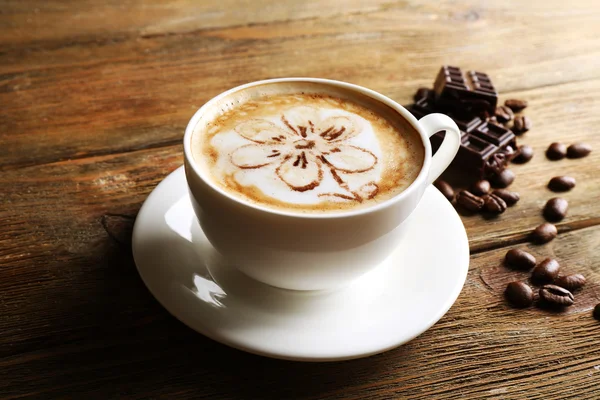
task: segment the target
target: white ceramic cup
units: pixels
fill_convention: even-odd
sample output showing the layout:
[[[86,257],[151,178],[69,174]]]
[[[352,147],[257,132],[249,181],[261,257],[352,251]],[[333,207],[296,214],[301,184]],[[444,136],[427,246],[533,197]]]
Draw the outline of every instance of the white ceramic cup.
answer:
[[[309,78],[282,78],[246,84],[227,91],[209,101],[196,112],[188,124],[184,138],[185,171],[193,206],[202,229],[209,241],[226,261],[254,279],[276,287],[299,290],[329,289],[345,285],[381,263],[397,246],[404,231],[402,224],[417,206],[425,190],[451,163],[460,146],[460,132],[455,123],[444,114],[429,114],[418,121],[406,109],[387,97],[363,87],[333,80]],[[221,99],[254,86],[290,82],[304,82],[335,87],[372,98],[397,112],[397,117],[406,120],[419,132],[425,151],[423,166],[415,181],[406,189],[390,199],[370,207],[334,213],[300,213],[283,211],[256,205],[218,187],[195,162],[191,149],[191,141],[194,128],[208,110],[216,106]],[[441,130],[446,130],[445,139],[433,158],[429,137]]]

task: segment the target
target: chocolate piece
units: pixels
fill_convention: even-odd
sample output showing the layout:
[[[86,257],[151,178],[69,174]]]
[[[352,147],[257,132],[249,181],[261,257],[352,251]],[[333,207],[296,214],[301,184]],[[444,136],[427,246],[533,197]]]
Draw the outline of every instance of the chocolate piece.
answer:
[[[500,126],[484,122],[469,133],[462,131],[461,146],[452,165],[465,169],[481,178],[493,176],[500,173],[505,170],[507,163],[515,156],[516,143],[514,134],[509,130]],[[443,140],[443,134],[439,132],[431,137],[432,148],[437,151]]]
[[[567,147],[563,144],[561,143],[555,142],[550,145],[546,151],[546,157],[550,160],[554,160],[552,161],[563,159],[566,155],[567,151]]]
[[[456,167],[464,169],[480,178],[489,177],[499,173],[505,169],[507,164],[516,154],[516,142],[515,135],[508,129],[500,125],[485,121],[481,118],[472,114],[456,99],[457,104],[450,108],[447,103],[452,97],[446,97],[446,107],[427,96],[406,107],[417,118],[421,118],[431,113],[440,112],[450,116],[455,122],[461,132],[461,147],[452,165]],[[438,149],[444,139],[443,131],[437,133],[431,137],[432,148],[434,152]]]
[[[466,114],[458,112],[453,112],[437,108],[434,102],[431,98],[422,98],[407,108],[416,118],[421,118],[426,115],[433,113],[440,112],[450,116],[455,122],[461,132],[469,133],[484,122],[482,119],[476,116],[470,116]]]
[[[576,179],[568,176],[558,176],[551,179],[548,184],[549,189],[555,192],[563,192],[571,190],[576,184]]]
[[[567,149],[567,154],[566,152],[567,157],[572,159],[577,158],[581,158],[586,156],[591,153],[592,149],[590,145],[585,143],[574,143],[576,144],[571,144]]]
[[[519,193],[510,191],[505,189],[498,189],[494,190],[493,193],[491,193],[503,199],[508,206],[512,206],[518,202],[520,198]]]
[[[464,112],[485,117],[493,115],[497,104],[497,93],[490,79],[487,74],[475,71],[470,71],[464,74],[459,67],[447,66],[443,66],[440,70],[435,80],[434,87],[436,103],[439,107],[452,111]]]
[[[415,94],[414,96],[414,100],[415,102],[421,99],[427,99],[427,98],[431,99],[435,96],[433,90],[426,88],[419,88]]]
[[[524,100],[513,99],[509,99],[504,102],[505,106],[509,107],[512,111],[517,112],[521,111],[522,110],[527,107],[528,103],[528,102]]]
[[[532,241],[539,244],[543,244],[552,241],[558,234],[556,226],[550,223],[543,223],[534,229],[531,235]]]
[[[522,164],[527,162],[531,160],[533,156],[533,150],[530,146],[526,145],[523,145],[518,147],[517,155],[513,158],[512,162],[519,164]]]

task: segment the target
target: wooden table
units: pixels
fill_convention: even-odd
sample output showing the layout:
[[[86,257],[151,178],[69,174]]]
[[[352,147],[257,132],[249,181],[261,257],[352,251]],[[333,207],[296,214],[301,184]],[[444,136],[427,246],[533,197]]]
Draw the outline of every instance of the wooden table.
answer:
[[[600,323],[592,318],[591,310],[600,300],[600,5],[597,1],[441,1],[297,1],[176,0],[84,1],[31,0],[2,2],[0,9],[0,219],[0,398],[255,398],[434,399],[478,398],[535,399],[600,399]],[[271,360],[227,348],[192,331],[166,312],[148,292],[135,269],[130,247],[131,228],[140,205],[156,184],[182,163],[182,134],[188,120],[199,106],[222,91],[242,83],[271,77],[310,76],[338,79],[366,86],[407,105],[418,86],[429,86],[442,63],[489,72],[502,98],[523,98],[531,103],[525,112],[535,124],[518,142],[530,144],[536,153],[532,162],[512,167],[518,176],[511,188],[521,193],[522,201],[494,220],[475,216],[462,217],[469,236],[472,256],[467,282],[455,305],[433,328],[406,345],[383,354],[356,361],[316,364]],[[513,247],[527,249],[537,257],[555,256],[566,270],[585,274],[589,283],[576,297],[576,304],[560,313],[531,308],[517,311],[506,304],[501,294],[507,282],[528,276],[502,267],[504,252]],[[551,177],[565,174],[577,178],[577,187],[563,196],[570,201],[569,216],[559,224],[558,239],[541,246],[529,244],[526,235],[543,220],[540,208],[553,195],[545,186]],[[595,149],[586,159],[550,162],[543,152],[552,141],[588,141]]]

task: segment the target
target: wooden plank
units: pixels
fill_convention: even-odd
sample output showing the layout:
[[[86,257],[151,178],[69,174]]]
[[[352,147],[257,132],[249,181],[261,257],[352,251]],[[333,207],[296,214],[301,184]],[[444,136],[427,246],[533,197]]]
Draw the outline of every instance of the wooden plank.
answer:
[[[339,363],[309,364],[278,361],[250,355],[221,346],[195,333],[167,314],[144,289],[126,249],[115,251],[108,238],[99,234],[86,247],[87,255],[63,255],[69,259],[50,258],[35,266],[28,267],[19,260],[10,261],[9,270],[3,269],[1,283],[12,275],[14,284],[2,303],[2,315],[17,328],[3,332],[10,343],[21,350],[0,360],[0,391],[7,398],[22,396],[53,397],[66,393],[104,398],[122,396],[133,398],[163,397],[167,398],[302,398],[306,399],[333,398],[355,399],[420,398],[452,399],[461,398],[545,399],[592,398],[600,388],[600,350],[597,345],[600,335],[600,323],[592,318],[591,309],[600,299],[600,253],[588,250],[600,246],[600,226],[560,235],[554,242],[541,246],[516,246],[532,252],[539,259],[549,256],[557,258],[566,271],[586,274],[589,283],[576,295],[576,305],[560,313],[534,307],[515,311],[504,302],[502,292],[507,281],[527,278],[527,274],[506,269],[501,263],[507,249],[494,250],[473,256],[465,288],[447,315],[431,329],[405,346],[367,359]],[[41,269],[41,265],[55,276],[51,280],[26,283],[22,276],[13,276],[18,269]],[[112,249],[107,261],[103,261],[107,249]],[[75,227],[80,232],[92,227]],[[70,271],[60,271],[67,264]]]
[[[180,0],[167,2],[158,0],[135,0],[126,2],[115,0],[98,3],[92,0],[79,1],[75,3],[67,3],[56,1],[35,0],[26,2],[18,1],[6,2],[0,15],[0,24],[3,28],[3,34],[0,38],[0,45],[14,48],[27,46],[37,48],[64,42],[70,43],[129,37],[141,35],[147,36],[182,33],[203,29],[296,20],[319,17],[330,18],[340,14],[372,11],[384,8],[388,2],[380,0],[367,1],[361,0],[353,0],[341,2],[333,2],[324,7],[322,1],[310,0],[299,2],[292,0],[276,1],[256,0],[244,3],[237,0],[207,1]]]
[[[381,11],[343,15],[338,18],[319,18],[230,27],[173,35],[151,36],[144,38],[111,38],[97,42],[63,42],[58,46],[33,49],[18,47],[8,49],[0,55],[0,101],[4,106],[0,111],[1,169],[173,144],[180,140],[188,119],[198,107],[215,95],[240,83],[278,76],[317,76],[351,81],[374,89],[406,104],[417,87],[430,84],[440,65],[448,62],[490,72],[501,93],[599,78],[600,45],[595,34],[595,25],[589,22],[598,16],[600,7],[574,9],[564,2],[555,13],[542,12],[538,7],[524,8],[523,15],[486,5],[480,9],[469,3],[454,7],[447,4],[438,11],[424,4],[394,7]],[[519,47],[506,50],[506,44],[514,42],[518,35]],[[587,90],[597,90],[597,83],[582,84]],[[473,20],[468,12],[476,12],[477,18]],[[567,40],[570,46],[555,46]],[[495,50],[484,52],[484,45]]]

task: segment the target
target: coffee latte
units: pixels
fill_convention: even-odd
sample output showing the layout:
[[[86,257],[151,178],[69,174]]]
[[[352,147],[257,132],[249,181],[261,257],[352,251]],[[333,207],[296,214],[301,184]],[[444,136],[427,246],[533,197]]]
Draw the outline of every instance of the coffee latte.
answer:
[[[419,134],[411,124],[393,110],[371,98],[321,84],[297,82],[259,86],[226,96],[204,113],[194,129],[191,146],[194,160],[211,182],[233,196],[260,206],[290,211],[319,212],[331,212],[372,206],[399,194],[415,180],[423,165],[424,150]]]

